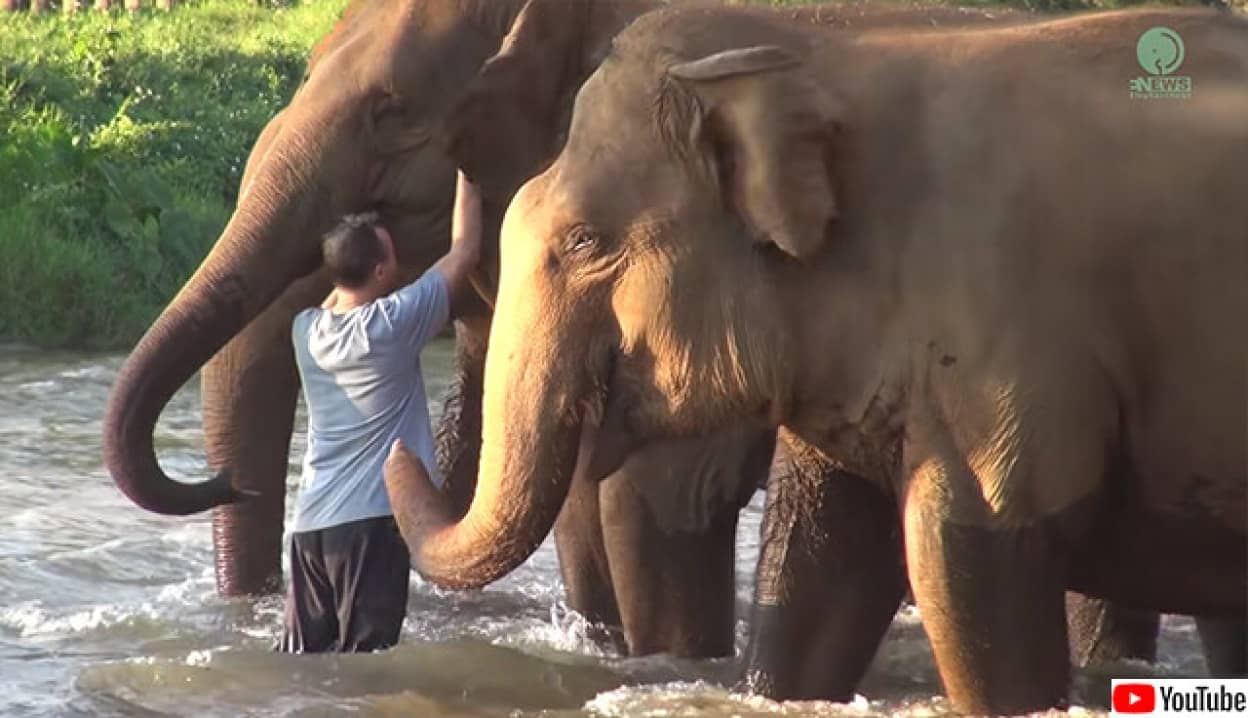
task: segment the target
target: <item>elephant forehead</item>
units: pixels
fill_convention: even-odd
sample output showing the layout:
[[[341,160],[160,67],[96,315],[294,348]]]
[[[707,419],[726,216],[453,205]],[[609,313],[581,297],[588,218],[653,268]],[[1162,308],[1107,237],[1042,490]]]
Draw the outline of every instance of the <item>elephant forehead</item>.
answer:
[[[500,233],[500,252],[505,270],[515,268],[518,273],[528,274],[537,269],[537,264],[557,239],[580,221],[551,191],[546,176],[540,176],[521,187],[506,210]]]

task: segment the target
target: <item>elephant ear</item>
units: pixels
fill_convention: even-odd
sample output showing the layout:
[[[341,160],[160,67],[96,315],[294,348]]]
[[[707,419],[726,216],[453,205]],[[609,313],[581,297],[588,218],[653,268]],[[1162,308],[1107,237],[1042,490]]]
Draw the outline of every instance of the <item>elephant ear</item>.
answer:
[[[442,134],[450,155],[472,180],[493,191],[511,191],[557,151],[563,101],[579,74],[582,37],[588,27],[589,1],[529,0],[515,21],[500,49],[484,66],[446,116]]]
[[[556,155],[566,137],[573,99],[580,86],[603,59],[613,37],[637,16],[658,5],[657,0],[528,0],[495,56],[488,61],[449,111],[439,133],[450,155],[471,179],[493,192],[508,195]]]
[[[825,245],[830,223],[838,217],[832,151],[841,113],[839,104],[808,75],[800,58],[779,46],[766,45],[727,50],[669,67],[666,75],[694,96],[690,137],[695,148],[711,165],[725,202],[751,229],[760,242],[773,244],[799,261],[809,259]]]

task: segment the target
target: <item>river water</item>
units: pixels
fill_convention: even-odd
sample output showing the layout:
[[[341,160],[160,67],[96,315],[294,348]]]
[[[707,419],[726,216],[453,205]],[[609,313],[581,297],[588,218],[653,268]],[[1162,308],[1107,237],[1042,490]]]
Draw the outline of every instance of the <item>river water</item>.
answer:
[[[734,673],[731,661],[683,662],[660,657],[624,660],[604,654],[584,640],[584,625],[564,606],[553,545],[548,541],[521,569],[481,592],[462,594],[440,591],[414,577],[402,646],[374,655],[292,656],[270,652],[281,624],[281,597],[223,600],[214,593],[209,516],[162,518],[134,507],[114,488],[101,463],[100,418],[122,356],[56,353],[0,346],[0,716],[546,716],[599,716],[932,715],[947,711],[915,609],[902,609],[856,700],[848,704],[771,702],[728,692]],[[1158,666],[1121,665],[1080,672],[1075,680],[1073,714],[1104,713],[1109,675],[1198,675],[1204,670],[1190,619],[1165,618]],[[155,441],[163,465],[174,477],[205,477],[196,382],[177,395],[162,417]],[[762,495],[746,509],[739,534],[738,604],[748,606]],[[431,397],[445,391],[451,359],[450,342],[437,342],[424,356]],[[291,489],[304,443],[300,432],[292,447]]]

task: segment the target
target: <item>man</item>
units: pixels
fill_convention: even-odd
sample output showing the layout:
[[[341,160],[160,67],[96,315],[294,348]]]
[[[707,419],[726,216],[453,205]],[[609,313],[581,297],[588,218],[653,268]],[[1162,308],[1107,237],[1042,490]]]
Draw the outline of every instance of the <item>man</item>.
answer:
[[[373,216],[359,215],[347,218],[323,238],[321,252],[335,288],[321,307],[304,310],[293,319],[292,336],[308,414],[308,437],[290,552],[291,574],[281,650],[290,652],[371,651],[397,644],[408,596],[409,554],[395,524],[384,483],[383,465],[392,444],[399,440],[419,456],[439,484],[427,403],[418,352],[447,324],[452,299],[468,292],[468,274],[479,261],[481,237],[480,194],[462,175],[458,176],[450,252],[415,282],[402,288],[392,238]]]

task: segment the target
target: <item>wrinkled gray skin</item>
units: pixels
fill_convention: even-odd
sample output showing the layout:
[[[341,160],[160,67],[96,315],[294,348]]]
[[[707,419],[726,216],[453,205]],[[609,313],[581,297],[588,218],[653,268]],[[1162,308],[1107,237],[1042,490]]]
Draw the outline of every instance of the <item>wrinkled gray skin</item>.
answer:
[[[872,535],[870,531],[847,530],[869,521],[861,514],[842,515],[835,495],[818,502],[822,517],[797,509],[798,502],[787,497],[804,484],[783,450],[772,473],[747,660],[751,682],[780,697],[846,699],[872,657],[879,634],[887,626],[905,585],[898,573],[900,551],[892,534],[876,545],[866,540],[829,547],[836,554],[852,553],[862,558],[854,565],[872,565],[875,577],[869,588],[850,595],[835,581],[798,580],[815,574],[814,561],[827,554],[819,525],[841,525],[839,534]],[[565,3],[537,1],[529,4],[498,55],[490,60],[448,119],[453,154],[496,195],[509,198],[518,184],[542,167],[560,146],[575,91],[601,56],[606,42],[586,31],[587,23],[567,22]],[[1156,612],[1140,612],[1071,593],[1068,597],[1072,656],[1078,665],[1131,658],[1150,661],[1154,658],[1158,618]],[[716,473],[697,469],[697,446],[669,445],[662,459],[649,461],[653,468],[639,470],[644,458],[592,491],[578,469],[567,503],[572,506],[600,500],[617,518],[635,507],[620,496],[654,497],[651,488],[636,489],[651,474],[650,488],[685,474],[699,488]],[[817,22],[836,28],[903,27],[913,23],[948,25],[1007,21],[1018,16],[953,8],[913,8],[857,4],[835,4],[787,12],[798,22]],[[582,610],[597,616],[612,615],[613,595],[569,580],[569,587]],[[847,600],[874,607],[870,620],[841,625],[826,619],[829,603]],[[631,536],[637,554],[655,556],[644,536],[617,531],[609,535],[617,552]],[[666,500],[637,501],[645,513],[671,511],[676,504]],[[654,590],[654,581],[624,582],[634,590]],[[557,539],[570,511],[566,504],[555,527]],[[720,502],[719,516],[736,509],[735,502]],[[851,491],[854,481],[824,483]],[[681,615],[678,604],[663,612],[666,616]],[[579,548],[594,546],[594,541],[582,541]],[[733,486],[750,486],[752,478]]]
[[[557,160],[515,196],[506,222],[498,305],[487,355],[481,478],[468,513],[449,521],[415,464],[398,455],[386,475],[395,505],[418,570],[439,583],[468,587],[489,582],[517,566],[551,526],[567,493],[578,435],[626,429],[638,438],[681,437],[737,422],[787,431],[799,469],[816,478],[835,465],[851,468],[903,517],[907,569],[949,695],[958,710],[992,713],[1034,711],[1062,700],[1069,669],[1062,590],[1066,585],[1155,608],[1239,617],[1244,599],[1242,336],[1225,330],[1247,302],[1231,259],[1241,256],[1243,139],[1244,28],[1222,17],[1158,11],[1110,14],[1017,29],[828,38],[724,10],[652,13],[633,24],[579,94],[569,139]],[[1127,49],[1146,27],[1165,22],[1220,52],[1201,65],[1209,95],[1182,106],[1108,104],[1099,88],[1134,67],[1134,56],[1105,52],[1105,43]],[[1179,131],[1188,139],[1184,156],[1131,153],[1140,140]],[[857,555],[837,556],[824,573],[856,588],[865,567]],[[1164,203],[1174,181],[1207,178],[1207,191]],[[1025,83],[1028,93],[1000,93],[1006,80],[1059,76],[1061,84]],[[867,544],[884,543],[897,521],[882,518]],[[1188,262],[1199,273],[1164,273],[1165,258]],[[819,513],[818,493],[796,497],[804,512]],[[1068,124],[1083,116],[1106,120],[1077,132]],[[1091,189],[1104,188],[1118,200],[1109,211]],[[1193,300],[1166,302],[1153,291],[1162,288]],[[1181,227],[1193,238],[1181,245],[1169,240]],[[824,525],[834,540],[863,541]],[[1030,122],[1036,107],[1048,107],[1046,122]],[[1130,160],[1140,173],[1113,173]],[[1220,349],[1195,355],[1191,344]]]
[[[107,436],[109,465],[123,490],[141,505],[165,513],[189,513],[235,498],[234,488],[256,494],[245,501],[221,505],[213,512],[218,588],[225,596],[276,590],[280,584],[280,542],[289,441],[298,386],[289,345],[289,322],[296,310],[319,303],[329,286],[317,269],[316,237],[341,213],[379,206],[400,240],[400,259],[413,277],[444,251],[453,164],[429,137],[463,83],[496,47],[522,3],[427,2],[356,4],[315,50],[305,83],[287,108],[266,125],[249,159],[235,216],[198,274],[152,328],[127,363],[110,406]],[[749,491],[728,490],[699,505],[648,501],[637,487],[652,471],[637,461],[595,490],[587,483],[577,483],[555,530],[571,604],[595,621],[610,625],[626,624],[627,646],[637,653],[665,650],[684,655],[721,655],[732,650],[731,551],[736,512]],[[457,323],[459,381],[439,430],[439,459],[459,507],[467,506],[475,476],[479,433],[480,389],[488,314],[482,306]],[[201,372],[209,465],[230,469],[229,478],[190,487],[170,483],[156,465],[149,432],[167,396],[210,355]],[[681,458],[662,448],[655,453],[660,467],[690,466],[689,475],[760,475],[758,468],[741,474],[732,462],[759,462],[727,452],[710,451],[720,464],[698,470],[699,452]],[[487,197],[487,230],[492,244],[503,205]],[[638,587],[620,601],[614,584]],[[436,65],[438,78],[420,74]]]

